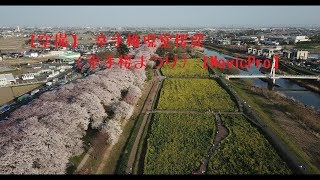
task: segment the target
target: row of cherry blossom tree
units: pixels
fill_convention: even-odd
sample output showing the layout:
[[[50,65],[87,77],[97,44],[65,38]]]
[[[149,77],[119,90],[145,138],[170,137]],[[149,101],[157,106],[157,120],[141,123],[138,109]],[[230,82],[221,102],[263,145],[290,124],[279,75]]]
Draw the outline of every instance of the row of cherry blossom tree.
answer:
[[[67,84],[55,90],[44,93],[38,98],[31,103],[16,110],[11,114],[9,120],[0,123],[0,173],[5,174],[64,174],[69,160],[73,156],[79,155],[84,152],[82,138],[85,134],[89,126],[100,130],[108,135],[108,140],[110,144],[115,144],[122,132],[122,125],[131,115],[135,105],[140,96],[146,77],[145,69],[121,69],[114,65],[112,68],[96,72],[83,79],[79,79],[74,83]],[[145,45],[132,52],[138,60],[142,55],[150,58],[155,52],[156,48],[149,48]]]

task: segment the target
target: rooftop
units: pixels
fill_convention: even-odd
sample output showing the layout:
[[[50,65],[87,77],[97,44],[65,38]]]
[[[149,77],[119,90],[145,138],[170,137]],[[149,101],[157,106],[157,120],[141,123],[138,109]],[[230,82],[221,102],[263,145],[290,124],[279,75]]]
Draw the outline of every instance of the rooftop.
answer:
[[[0,79],[6,79],[8,81],[15,81],[15,79],[13,75],[12,74],[12,73],[8,74],[0,74]]]

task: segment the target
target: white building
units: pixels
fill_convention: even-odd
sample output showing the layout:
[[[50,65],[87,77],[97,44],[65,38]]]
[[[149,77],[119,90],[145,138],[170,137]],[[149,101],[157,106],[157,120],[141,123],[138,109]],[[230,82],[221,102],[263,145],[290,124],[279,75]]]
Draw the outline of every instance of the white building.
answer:
[[[258,42],[259,40],[259,38],[254,36],[255,37],[250,37],[252,41],[253,40],[254,42]]]
[[[262,55],[266,57],[267,58],[272,58],[272,57],[274,54],[274,49],[263,49],[262,51]]]
[[[49,66],[49,69],[56,69],[56,66]]]
[[[29,80],[34,79],[34,74],[33,73],[30,73],[22,75],[22,80]]]
[[[25,52],[24,57],[33,58],[37,57],[40,55],[36,52],[29,52],[27,53],[26,54]]]
[[[255,55],[257,53],[257,49],[253,49],[252,51],[253,52],[251,53]]]
[[[53,72],[46,78],[52,78],[58,75],[59,75],[59,73],[61,72],[52,70],[51,72]]]
[[[277,46],[276,45],[275,50],[278,51],[282,50],[282,46]]]
[[[296,59],[304,60],[308,59],[308,56],[309,52],[308,51],[298,50],[296,53]]]
[[[283,56],[290,59],[297,59],[304,60],[308,59],[309,52],[308,51],[300,50],[284,50],[283,52]]]
[[[12,74],[12,73],[8,74],[0,74],[0,86],[1,86],[10,85],[8,84],[16,83],[16,80]]]
[[[58,56],[62,55],[66,53],[66,51],[50,51],[46,54],[43,54],[42,57],[47,57]]]
[[[269,41],[265,41],[265,44],[268,45],[274,45],[278,46],[279,44],[279,42],[275,41],[271,41],[267,40]]]
[[[56,68],[60,70],[61,69],[72,69],[73,66],[67,65],[62,65],[64,66],[60,66]]]
[[[306,37],[308,36],[296,36],[294,40],[295,43],[300,42],[304,42],[309,41],[311,40]]]
[[[49,73],[53,71],[50,69],[44,69],[38,72],[39,74],[44,73]]]
[[[231,40],[227,38],[225,38],[223,39],[218,41],[223,45],[230,45],[231,44]]]

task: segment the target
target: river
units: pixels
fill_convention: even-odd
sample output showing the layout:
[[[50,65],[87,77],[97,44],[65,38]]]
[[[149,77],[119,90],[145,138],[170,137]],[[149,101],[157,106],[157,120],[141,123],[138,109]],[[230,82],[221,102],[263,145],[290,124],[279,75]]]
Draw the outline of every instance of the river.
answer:
[[[286,96],[291,97],[300,102],[306,105],[316,107],[314,108],[320,109],[320,94],[311,91],[305,88],[300,86],[293,82],[285,79],[280,79],[276,80],[276,85],[279,87],[275,87],[274,90],[278,90],[284,93]],[[228,55],[223,54],[216,51],[207,49],[205,47],[204,53],[205,55],[210,56],[216,56],[220,59],[231,58],[235,58]],[[262,74],[259,70],[259,69],[254,66],[250,66],[252,67],[246,70],[248,71],[246,71],[239,69],[240,74]],[[251,79],[256,86],[264,88],[268,88],[268,83],[257,78],[253,78],[255,79]],[[300,91],[295,91],[298,90]]]

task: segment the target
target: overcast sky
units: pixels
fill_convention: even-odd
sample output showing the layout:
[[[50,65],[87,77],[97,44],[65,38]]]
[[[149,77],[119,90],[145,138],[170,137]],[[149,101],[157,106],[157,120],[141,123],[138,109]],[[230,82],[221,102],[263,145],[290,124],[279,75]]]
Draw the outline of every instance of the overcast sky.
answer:
[[[320,6],[229,6],[140,6],[52,6],[0,6],[0,27],[7,26],[93,26],[101,27],[138,26],[160,26],[164,27],[171,26],[204,26],[208,27],[227,26],[246,26],[250,27],[255,26],[299,26],[320,25]]]

